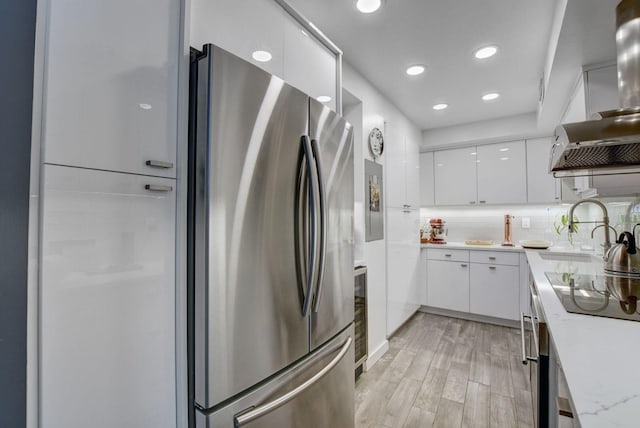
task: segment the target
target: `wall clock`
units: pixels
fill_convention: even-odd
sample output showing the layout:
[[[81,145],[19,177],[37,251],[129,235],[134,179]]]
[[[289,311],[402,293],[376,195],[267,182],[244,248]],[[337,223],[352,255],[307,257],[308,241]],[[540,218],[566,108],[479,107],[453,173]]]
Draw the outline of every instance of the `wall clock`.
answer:
[[[382,132],[377,128],[373,128],[370,133],[368,138],[368,142],[369,148],[374,160],[378,159],[382,155],[383,151],[384,141]]]

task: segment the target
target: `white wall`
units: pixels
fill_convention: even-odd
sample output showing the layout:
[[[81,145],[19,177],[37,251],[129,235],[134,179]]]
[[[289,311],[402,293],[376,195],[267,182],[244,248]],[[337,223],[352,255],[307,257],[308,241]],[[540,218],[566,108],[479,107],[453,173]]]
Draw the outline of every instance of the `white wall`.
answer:
[[[343,87],[362,102],[363,127],[360,141],[356,140],[355,144],[361,147],[355,147],[354,154],[361,153],[361,158],[355,161],[362,163],[367,159],[372,160],[367,143],[368,135],[373,126],[384,130],[385,124],[392,125],[397,134],[404,135],[417,141],[421,140],[421,130],[405,116],[369,82],[352,67],[346,61],[343,65]],[[356,243],[362,246],[362,255],[368,269],[368,312],[369,316],[368,341],[369,358],[366,364],[367,369],[389,348],[386,336],[386,306],[387,302],[386,283],[386,244],[385,239],[376,241]],[[383,199],[389,193],[384,179],[387,175],[385,163],[385,153],[378,162],[383,164]],[[356,193],[356,206],[364,206],[364,191]],[[364,189],[364,174],[361,173],[355,184],[356,188]],[[384,143],[386,151],[390,144],[402,144],[402,141],[391,141],[387,138]],[[364,222],[364,215],[359,215],[355,220]],[[386,235],[386,220],[385,222],[385,237]]]
[[[531,113],[453,126],[429,129],[422,132],[422,138],[421,151],[429,151],[437,148],[461,146],[469,144],[510,141],[527,138],[531,138],[550,135],[553,130],[538,130],[536,112]]]

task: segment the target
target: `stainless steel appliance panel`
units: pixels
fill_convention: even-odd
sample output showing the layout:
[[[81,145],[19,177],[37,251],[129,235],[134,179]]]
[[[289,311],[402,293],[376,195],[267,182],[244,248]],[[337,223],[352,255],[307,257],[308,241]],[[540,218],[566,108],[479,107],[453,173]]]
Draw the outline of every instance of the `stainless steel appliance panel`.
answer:
[[[308,127],[308,96],[279,79],[219,48],[207,44],[198,64],[198,96],[196,134],[196,155],[195,225],[195,401],[201,408],[209,408],[242,392],[301,358],[309,352],[309,324],[301,309],[301,293],[296,260],[296,236],[294,229],[296,194],[299,190],[298,176],[301,168],[301,136],[305,135]]]
[[[290,370],[282,374],[260,388],[208,415],[197,412],[197,428],[227,428],[231,427],[262,428],[297,428],[301,427],[330,428],[354,426],[354,377],[353,373],[354,365],[353,326],[349,326],[345,331],[311,355],[298,363]],[[264,408],[299,389],[302,391],[292,399],[255,419],[252,417],[257,413],[261,413]],[[326,374],[313,382],[314,378],[324,369],[332,367]],[[311,380],[310,385],[303,385]]]
[[[311,316],[311,349],[314,349],[335,335],[354,320],[353,268],[353,191],[353,126],[327,107],[315,100],[310,98],[309,115],[309,134],[318,151],[319,173],[324,191],[324,220],[321,215],[320,248],[319,257],[324,259],[318,262],[318,286],[314,294],[313,309]]]

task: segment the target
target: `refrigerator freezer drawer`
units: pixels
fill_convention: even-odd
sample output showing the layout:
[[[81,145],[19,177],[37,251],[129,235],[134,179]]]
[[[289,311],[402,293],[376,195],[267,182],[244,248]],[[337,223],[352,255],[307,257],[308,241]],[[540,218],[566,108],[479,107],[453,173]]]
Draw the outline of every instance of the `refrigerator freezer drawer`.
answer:
[[[196,412],[196,428],[227,428],[233,426],[251,428],[292,428],[306,426],[312,426],[316,428],[354,427],[354,379],[353,326],[349,325],[342,333],[288,371],[280,375],[256,390],[209,415]],[[321,371],[327,371],[323,376]]]

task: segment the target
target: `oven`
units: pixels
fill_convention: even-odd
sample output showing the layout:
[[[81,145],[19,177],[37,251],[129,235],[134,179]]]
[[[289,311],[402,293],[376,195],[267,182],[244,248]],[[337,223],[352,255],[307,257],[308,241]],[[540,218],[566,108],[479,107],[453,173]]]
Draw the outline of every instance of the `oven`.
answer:
[[[529,366],[529,372],[532,398],[532,405],[534,413],[534,427],[539,428],[549,428],[549,336],[536,287],[530,274],[529,282],[530,294],[530,316],[522,312],[520,321],[522,348],[522,363]]]

